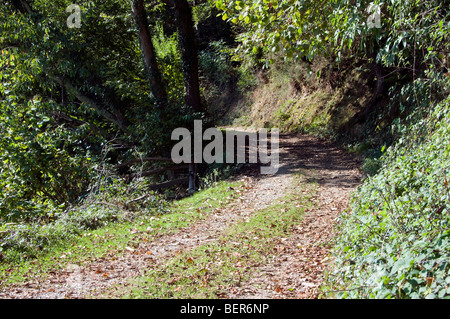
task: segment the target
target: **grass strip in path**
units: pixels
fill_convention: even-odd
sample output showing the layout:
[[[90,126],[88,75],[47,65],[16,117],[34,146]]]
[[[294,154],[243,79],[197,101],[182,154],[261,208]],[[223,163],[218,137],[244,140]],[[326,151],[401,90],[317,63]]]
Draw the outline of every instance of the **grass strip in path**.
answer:
[[[251,276],[254,267],[269,261],[276,245],[283,238],[288,237],[292,229],[302,219],[305,209],[311,208],[313,204],[311,199],[314,195],[317,187],[312,183],[301,183],[301,176],[296,175],[293,183],[285,195],[267,208],[253,212],[248,218],[228,228],[217,240],[186,251],[181,251],[173,257],[159,261],[154,267],[146,269],[143,276],[131,279],[127,285],[114,286],[101,297],[112,298],[188,298],[199,299],[226,298],[228,293],[232,291],[234,287],[238,287]]]

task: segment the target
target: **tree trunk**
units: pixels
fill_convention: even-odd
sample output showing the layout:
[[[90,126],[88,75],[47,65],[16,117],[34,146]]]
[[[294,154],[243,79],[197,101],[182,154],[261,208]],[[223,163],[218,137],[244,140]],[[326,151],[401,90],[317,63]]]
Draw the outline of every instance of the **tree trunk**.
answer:
[[[189,188],[188,188],[191,193],[196,191],[196,167],[195,163],[190,163],[189,166]]]
[[[185,102],[193,111],[198,112],[204,111],[201,101],[200,94],[199,76],[198,69],[198,50],[191,8],[186,0],[170,0],[171,4],[173,5],[179,34],[179,42],[182,58],[182,70],[184,79],[185,93]]]
[[[132,14],[138,29],[140,44],[143,56],[144,62],[151,88],[150,88],[160,108],[163,110],[167,102],[167,94],[162,81],[162,77],[157,64],[156,56],[149,29],[146,13],[143,2],[143,0],[131,0]]]

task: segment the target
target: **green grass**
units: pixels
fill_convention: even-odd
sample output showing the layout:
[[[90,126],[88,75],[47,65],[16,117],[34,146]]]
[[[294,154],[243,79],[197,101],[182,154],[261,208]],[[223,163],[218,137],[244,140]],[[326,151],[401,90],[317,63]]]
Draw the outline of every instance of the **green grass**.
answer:
[[[109,223],[105,226],[94,230],[81,231],[79,236],[69,236],[66,241],[62,240],[52,243],[44,250],[35,252],[35,256],[24,260],[18,259],[3,260],[0,265],[0,287],[3,288],[32,279],[45,279],[49,272],[65,269],[69,263],[82,264],[96,258],[104,257],[112,253],[117,254],[123,251],[127,246],[132,247],[143,241],[150,241],[156,236],[174,233],[179,229],[188,226],[196,221],[207,217],[209,213],[217,208],[222,207],[240,195],[231,189],[242,187],[243,183],[239,181],[232,182],[228,181],[222,181],[217,183],[212,187],[197,193],[190,197],[172,203],[163,210],[156,210],[149,214],[141,216],[131,222],[119,223]]]
[[[292,229],[302,218],[304,210],[312,206],[311,198],[315,193],[317,186],[313,183],[301,183],[298,176],[290,191],[282,198],[270,206],[262,210],[254,212],[248,219],[230,227],[215,241],[178,254],[174,257],[170,258],[154,268],[144,270],[145,275],[131,280],[129,285],[125,287],[122,285],[111,288],[103,297],[144,298],[209,298],[216,298],[226,294],[230,287],[238,286],[249,278],[257,266],[268,262],[276,244],[283,237],[289,236]],[[306,190],[307,194],[300,192]]]

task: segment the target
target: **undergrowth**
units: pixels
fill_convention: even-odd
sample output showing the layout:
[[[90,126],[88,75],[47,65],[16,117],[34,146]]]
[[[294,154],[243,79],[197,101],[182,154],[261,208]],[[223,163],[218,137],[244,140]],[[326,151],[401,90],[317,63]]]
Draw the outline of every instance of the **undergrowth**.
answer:
[[[331,293],[329,288],[324,290],[327,297],[334,296],[345,298],[448,298],[450,294],[450,191],[449,187],[450,173],[450,100],[448,97],[430,111],[430,116],[420,108],[410,114],[410,125],[399,125],[398,133],[400,137],[394,145],[388,148],[380,160],[380,169],[378,173],[368,178],[358,190],[352,200],[350,212],[340,217],[340,233],[335,250],[336,257],[334,271],[328,278],[328,282],[336,293]]]
[[[232,189],[238,189],[243,185],[243,181],[220,181],[207,188],[183,199],[171,202],[159,201],[159,206],[146,204],[148,208],[137,211],[127,211],[118,207],[114,209],[104,204],[97,208],[86,206],[84,212],[82,209],[45,225],[33,224],[7,224],[2,226],[0,234],[3,244],[2,259],[0,263],[0,288],[36,277],[43,278],[50,272],[63,269],[70,263],[80,263],[92,261],[96,258],[106,258],[110,256],[115,256],[129,247],[135,247],[144,242],[153,240],[155,236],[174,233],[182,227],[186,227],[196,221],[207,217],[209,213],[235,199],[240,194]]]

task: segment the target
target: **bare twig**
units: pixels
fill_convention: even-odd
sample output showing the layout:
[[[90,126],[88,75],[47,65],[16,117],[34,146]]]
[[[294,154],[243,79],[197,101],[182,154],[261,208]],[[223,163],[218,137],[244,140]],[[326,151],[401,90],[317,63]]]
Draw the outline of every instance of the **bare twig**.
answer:
[[[128,166],[132,164],[141,162],[150,161],[155,161],[168,162],[172,162],[172,160],[171,158],[159,157],[148,157],[144,158],[131,160],[127,162],[120,164],[116,165],[115,168],[120,168]]]
[[[146,194],[139,197],[135,199],[131,200],[126,203],[126,205],[128,205],[135,202],[142,200],[152,195],[153,194],[148,193],[150,194]]]

